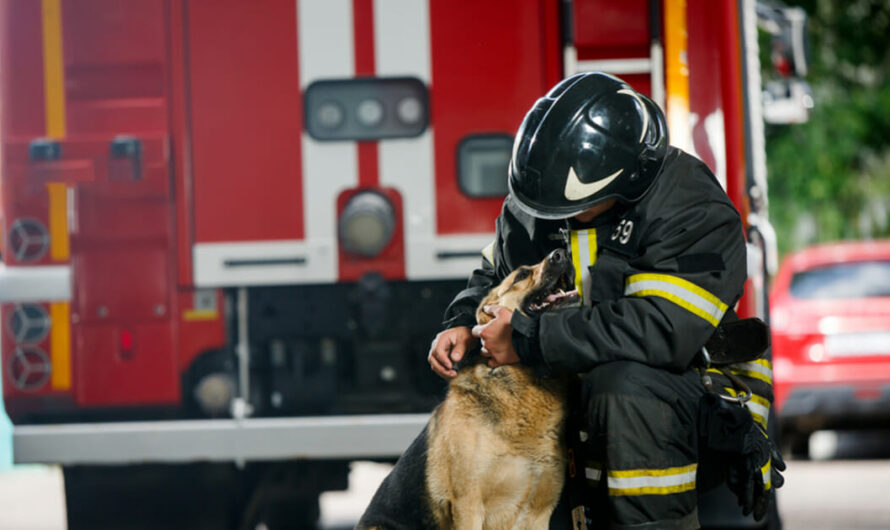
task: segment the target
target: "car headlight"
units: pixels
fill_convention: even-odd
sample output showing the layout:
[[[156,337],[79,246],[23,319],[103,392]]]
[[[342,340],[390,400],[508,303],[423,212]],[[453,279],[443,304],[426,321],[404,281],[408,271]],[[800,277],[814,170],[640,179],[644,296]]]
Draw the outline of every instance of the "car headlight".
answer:
[[[347,203],[340,216],[340,228],[339,233],[342,246],[348,251],[357,254],[368,257],[376,256],[387,246],[392,238],[395,226],[395,211],[391,203],[383,196],[375,192],[366,191],[354,195]]]

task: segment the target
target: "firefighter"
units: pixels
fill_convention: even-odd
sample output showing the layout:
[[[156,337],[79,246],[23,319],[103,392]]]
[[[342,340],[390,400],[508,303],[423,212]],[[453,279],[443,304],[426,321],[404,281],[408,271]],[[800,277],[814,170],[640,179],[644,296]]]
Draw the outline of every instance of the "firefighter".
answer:
[[[447,379],[456,376],[455,364],[479,344],[491,367],[519,362],[532,367],[541,375],[580,374],[583,382],[579,396],[586,457],[574,467],[584,470],[588,498],[583,503],[609,516],[612,528],[698,528],[696,484],[699,458],[698,413],[705,390],[693,365],[703,346],[741,295],[746,277],[746,249],[740,216],[710,170],[702,161],[668,144],[666,121],[659,107],[619,79],[600,73],[583,73],[565,79],[532,106],[517,132],[509,169],[509,192],[496,223],[496,239],[483,253],[482,267],[473,272],[466,289],[459,293],[445,312],[445,330],[434,339],[428,359],[433,370]],[[567,246],[571,252],[581,305],[528,316],[499,307],[486,308],[496,318],[486,326],[475,326],[475,309],[487,291],[517,267],[537,262],[554,249]],[[741,458],[734,486],[746,511],[756,508],[761,517],[770,488],[762,443]]]

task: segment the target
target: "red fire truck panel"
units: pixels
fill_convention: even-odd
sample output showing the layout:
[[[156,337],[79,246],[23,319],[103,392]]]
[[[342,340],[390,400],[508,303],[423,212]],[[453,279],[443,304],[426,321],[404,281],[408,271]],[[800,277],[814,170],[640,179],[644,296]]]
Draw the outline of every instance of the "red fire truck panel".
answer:
[[[364,0],[337,0],[323,4],[275,2],[187,7],[189,54],[192,162],[194,185],[194,282],[200,286],[290,283],[326,283],[350,279],[382,267],[377,257],[344,255],[337,230],[343,214],[336,199],[347,190],[390,188],[399,194],[403,207],[394,222],[404,239],[404,253],[386,256],[386,277],[415,279],[461,277],[473,266],[479,250],[488,243],[504,192],[475,196],[460,187],[458,151],[460,143],[473,137],[510,137],[529,104],[560,77],[558,4],[540,1],[538,9],[513,9],[509,1],[475,4],[472,17],[445,2],[403,1],[391,6]],[[383,81],[403,79],[422,82],[426,97],[399,99],[382,84],[376,96],[357,83],[351,96],[344,83],[362,75]],[[303,130],[306,119],[330,128],[359,128],[363,141],[319,139]],[[322,81],[348,97],[315,103],[300,98],[312,83]],[[493,165],[502,183],[510,145],[484,154],[480,161]],[[392,136],[392,123],[413,124],[427,122],[420,135]],[[247,41],[232,38],[239,33],[256,35]]]
[[[304,239],[304,226],[301,139],[303,124],[298,58],[296,1],[288,0],[270,0],[261,2],[192,2],[185,4],[187,23],[191,146],[194,187],[194,239],[199,242],[233,242],[299,240]]]

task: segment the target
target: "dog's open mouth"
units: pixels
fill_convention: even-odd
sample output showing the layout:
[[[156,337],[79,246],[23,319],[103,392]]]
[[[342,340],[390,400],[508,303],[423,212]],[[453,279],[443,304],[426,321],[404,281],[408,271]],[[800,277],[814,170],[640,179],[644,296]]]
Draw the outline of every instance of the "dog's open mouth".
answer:
[[[573,268],[569,267],[559,267],[563,270],[556,271],[550,270],[545,271],[545,278],[540,287],[531,292],[522,305],[525,313],[530,314],[538,313],[579,302],[578,290],[573,287]]]

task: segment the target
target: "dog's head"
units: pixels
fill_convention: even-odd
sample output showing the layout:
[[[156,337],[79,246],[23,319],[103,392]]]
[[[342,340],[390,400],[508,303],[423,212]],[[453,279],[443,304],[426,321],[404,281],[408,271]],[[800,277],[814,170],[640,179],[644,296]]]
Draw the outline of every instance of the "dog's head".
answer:
[[[498,305],[514,311],[518,310],[528,316],[573,303],[578,303],[579,298],[576,290],[568,291],[573,285],[574,270],[571,262],[564,250],[559,249],[550,253],[544,260],[533,266],[521,266],[512,272],[482,300],[476,314],[478,323],[484,324],[494,319],[483,310],[488,305]]]

